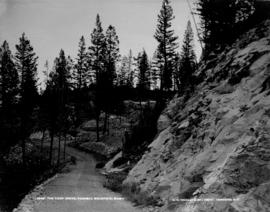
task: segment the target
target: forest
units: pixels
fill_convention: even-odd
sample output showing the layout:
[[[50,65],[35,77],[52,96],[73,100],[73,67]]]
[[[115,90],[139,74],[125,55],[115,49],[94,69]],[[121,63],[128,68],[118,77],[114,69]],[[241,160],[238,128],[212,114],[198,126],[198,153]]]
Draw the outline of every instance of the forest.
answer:
[[[196,69],[206,60],[213,58],[222,51],[230,46],[240,35],[265,18],[267,11],[262,11],[261,1],[231,0],[199,0],[191,7],[195,10],[191,13],[200,17],[200,23],[193,29],[191,20],[186,23],[186,29],[183,38],[178,38],[171,24],[175,18],[170,0],[163,0],[157,19],[156,29],[153,37],[158,43],[154,55],[148,55],[144,49],[136,56],[131,49],[128,55],[120,55],[119,45],[121,41],[114,26],[110,25],[105,29],[98,13],[96,17],[94,29],[90,29],[87,37],[82,36],[78,42],[77,57],[73,58],[65,54],[64,49],[59,50],[59,54],[50,65],[50,61],[45,62],[43,70],[38,70],[39,59],[34,47],[26,34],[22,33],[15,48],[16,52],[11,52],[8,40],[2,41],[0,52],[0,167],[2,171],[0,178],[4,182],[13,181],[13,191],[20,184],[22,193],[55,173],[68,162],[73,159],[66,154],[67,142],[71,139],[76,140],[78,127],[85,121],[93,119],[96,123],[96,142],[102,142],[103,136],[109,133],[110,116],[123,116],[125,100],[131,100],[141,105],[139,121],[137,126],[130,129],[130,135],[126,138],[122,150],[128,154],[141,155],[157,133],[156,123],[159,116],[173,96],[184,96],[188,99],[197,84],[204,80],[204,74],[197,75]],[[202,56],[197,59],[194,48],[194,33],[198,34],[202,49]],[[38,132],[42,134],[41,142],[35,143],[30,138],[32,134]],[[142,103],[154,101],[156,105],[150,110],[143,109]],[[43,72],[44,76],[42,83],[38,81],[38,72]],[[50,146],[44,145],[46,139]],[[90,41],[90,46],[86,45],[86,41]]]

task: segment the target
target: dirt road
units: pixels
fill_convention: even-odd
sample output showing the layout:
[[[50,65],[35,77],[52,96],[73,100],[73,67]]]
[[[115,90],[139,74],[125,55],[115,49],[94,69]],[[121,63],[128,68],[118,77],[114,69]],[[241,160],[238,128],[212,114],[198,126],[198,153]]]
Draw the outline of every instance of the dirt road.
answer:
[[[100,200],[103,198],[122,198],[122,196],[107,189],[102,186],[104,179],[95,169],[95,160],[91,155],[84,153],[72,148],[68,148],[68,153],[78,159],[76,165],[69,165],[66,171],[57,175],[54,179],[44,185],[39,195],[29,195],[27,199],[21,203],[21,206],[26,206],[23,208],[28,208],[27,211],[42,212],[132,212],[143,211],[140,209],[135,207],[129,202],[125,200]],[[19,209],[18,211],[25,211],[25,209]],[[99,198],[96,200],[90,200],[94,198]]]

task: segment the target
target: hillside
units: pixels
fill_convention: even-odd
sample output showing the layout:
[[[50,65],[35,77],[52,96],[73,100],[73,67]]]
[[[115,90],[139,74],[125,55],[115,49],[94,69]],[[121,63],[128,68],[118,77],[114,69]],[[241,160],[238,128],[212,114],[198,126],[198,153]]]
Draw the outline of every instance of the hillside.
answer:
[[[212,55],[210,59],[201,65],[197,73],[203,81],[197,86],[194,92],[190,97],[178,96],[171,101],[161,116],[158,125],[160,134],[149,146],[149,150],[131,171],[124,182],[124,186],[139,185],[141,190],[160,200],[158,211],[181,211],[185,212],[212,211],[220,212],[229,211],[270,211],[270,89],[270,21],[268,20],[251,30],[238,39],[235,44],[229,47],[220,55]],[[189,201],[195,197],[198,201]]]

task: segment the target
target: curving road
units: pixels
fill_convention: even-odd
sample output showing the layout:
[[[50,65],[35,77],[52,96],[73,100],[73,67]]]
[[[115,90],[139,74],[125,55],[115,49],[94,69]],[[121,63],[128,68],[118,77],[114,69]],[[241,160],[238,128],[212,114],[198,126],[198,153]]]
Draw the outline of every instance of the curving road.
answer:
[[[121,198],[121,195],[113,192],[103,187],[104,177],[95,171],[95,166],[96,162],[92,156],[72,148],[68,148],[68,153],[78,159],[76,165],[71,165],[67,167],[69,170],[58,175],[55,179],[44,185],[42,197],[60,197],[64,198],[71,197],[85,197],[89,198],[100,197],[116,197]],[[49,200],[47,199],[43,200],[35,199],[31,206],[34,212],[132,212],[143,211],[140,209],[135,207],[129,202],[125,200],[60,200]]]

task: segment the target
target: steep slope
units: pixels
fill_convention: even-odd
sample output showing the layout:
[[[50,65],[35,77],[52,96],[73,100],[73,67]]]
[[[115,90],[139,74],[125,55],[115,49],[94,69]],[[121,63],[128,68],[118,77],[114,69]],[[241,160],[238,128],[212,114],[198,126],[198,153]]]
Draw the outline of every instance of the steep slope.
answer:
[[[203,211],[207,212],[214,211],[220,212],[229,211],[270,211],[270,66],[270,22],[269,20],[242,36],[233,46],[229,47],[221,54],[208,61],[201,66],[197,74],[204,77],[204,81],[200,84],[189,98],[175,97],[161,116],[159,126],[160,133],[150,146],[148,151],[131,171],[124,182],[126,186],[134,184],[140,185],[141,191],[146,191],[153,196],[160,198],[163,206],[158,209],[162,211],[179,211],[194,212]]]

